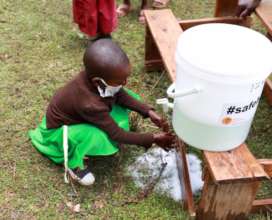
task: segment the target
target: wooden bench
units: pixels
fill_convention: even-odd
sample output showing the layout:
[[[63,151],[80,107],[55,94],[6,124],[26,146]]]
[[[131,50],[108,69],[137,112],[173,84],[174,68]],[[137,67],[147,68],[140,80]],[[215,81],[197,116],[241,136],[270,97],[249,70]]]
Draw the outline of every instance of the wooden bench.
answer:
[[[270,40],[272,41],[272,1],[270,0],[262,0],[261,3],[256,10],[256,14],[259,18],[263,24],[267,31],[267,35]],[[272,105],[272,81],[269,79],[267,79],[264,90],[264,93],[270,105]]]
[[[165,69],[169,75],[170,78],[173,82],[175,79],[175,73],[176,69],[175,65],[174,56],[177,40],[180,34],[184,31],[189,28],[200,24],[213,23],[225,23],[241,25],[245,26],[250,27],[251,23],[251,18],[243,19],[231,17],[223,17],[207,18],[195,20],[190,20],[178,21],[173,14],[169,9],[164,9],[166,10],[154,11],[146,10],[145,14],[147,21],[145,40],[145,71],[157,71]]]
[[[204,186],[199,204],[196,209],[193,199],[191,186],[189,178],[188,168],[186,156],[186,148],[184,144],[181,140],[177,140],[177,151],[180,158],[178,165],[179,169],[180,179],[182,183],[183,191],[184,205],[187,209],[190,216],[203,220],[211,220],[216,219],[225,220],[244,219],[252,210],[257,211],[268,205],[270,200],[254,201],[261,180],[269,178],[268,175],[264,170],[262,163],[255,159],[245,144],[231,151],[218,153],[205,151],[203,152],[204,158]],[[147,71],[160,70],[165,68],[171,81],[175,81],[176,72],[176,68],[174,56],[178,38],[183,31],[188,28],[198,24],[214,22],[223,22],[248,26],[250,23],[250,19],[243,20],[238,18],[228,17],[222,17],[205,19],[181,21],[177,21],[171,10],[166,9],[157,11],[146,10],[145,13],[146,20],[145,67]],[[272,171],[272,161],[266,160],[266,170]],[[268,172],[270,176],[272,172]]]

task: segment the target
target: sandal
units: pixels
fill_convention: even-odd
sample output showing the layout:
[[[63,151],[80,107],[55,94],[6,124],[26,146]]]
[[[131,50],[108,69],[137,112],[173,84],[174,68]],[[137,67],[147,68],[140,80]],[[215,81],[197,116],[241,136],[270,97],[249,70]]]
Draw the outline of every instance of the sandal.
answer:
[[[80,184],[84,186],[88,186],[92,185],[95,181],[95,178],[93,174],[87,169],[82,170],[78,169],[68,169],[68,172],[71,178],[76,181]]]
[[[121,4],[121,6],[120,4],[116,10],[116,14],[117,12],[118,17],[122,17],[127,16],[132,9],[130,5],[125,4]]]
[[[154,0],[152,6],[154,8],[159,9],[166,8],[170,0]]]

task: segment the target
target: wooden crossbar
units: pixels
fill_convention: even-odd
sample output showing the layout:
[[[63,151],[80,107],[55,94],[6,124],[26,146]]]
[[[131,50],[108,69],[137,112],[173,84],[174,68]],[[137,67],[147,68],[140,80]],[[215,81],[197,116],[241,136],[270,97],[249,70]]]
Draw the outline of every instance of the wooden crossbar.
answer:
[[[245,19],[240,18],[236,17],[214,17],[212,18],[193,19],[191,20],[180,20],[179,23],[181,27],[184,31],[194,26],[202,24],[215,23],[223,23],[239,25],[243,26],[250,27],[252,22],[252,18],[250,17],[248,17]]]
[[[251,213],[257,213],[264,212],[262,213],[268,212],[272,213],[272,198],[268,199],[264,199],[254,200],[253,203],[251,211]]]

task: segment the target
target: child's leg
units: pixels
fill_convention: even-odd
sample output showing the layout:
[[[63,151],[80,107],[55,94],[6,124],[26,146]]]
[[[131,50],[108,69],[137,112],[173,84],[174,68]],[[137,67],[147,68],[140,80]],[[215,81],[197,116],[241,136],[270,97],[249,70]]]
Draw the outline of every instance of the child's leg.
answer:
[[[128,5],[132,5],[131,4],[130,0],[124,0],[124,4]]]
[[[81,32],[90,37],[92,37],[96,36],[97,32],[96,33],[97,27],[97,5],[96,1],[90,0],[73,0],[73,15],[74,21],[78,26]]]
[[[147,4],[147,0],[142,0],[141,6],[141,10],[146,9],[147,9],[148,5]]]
[[[97,0],[98,14],[98,22],[97,31],[98,35],[97,36],[101,38],[106,37],[110,37],[110,34],[116,29],[117,25],[117,21],[116,4],[115,0]]]
[[[123,4],[119,5],[117,9],[116,10],[118,17],[122,17],[127,15],[131,10],[131,4],[130,0],[124,0]]]

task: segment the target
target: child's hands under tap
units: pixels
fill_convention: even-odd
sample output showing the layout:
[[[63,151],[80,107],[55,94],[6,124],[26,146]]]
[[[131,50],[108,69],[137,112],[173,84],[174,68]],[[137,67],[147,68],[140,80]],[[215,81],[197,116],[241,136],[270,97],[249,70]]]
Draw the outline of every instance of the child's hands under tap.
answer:
[[[171,149],[172,147],[173,149],[174,139],[175,141],[175,136],[172,134],[168,132],[160,132],[162,133],[158,133],[154,134],[154,143],[161,147],[167,151]]]

